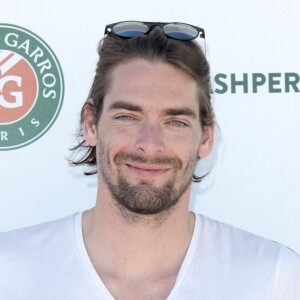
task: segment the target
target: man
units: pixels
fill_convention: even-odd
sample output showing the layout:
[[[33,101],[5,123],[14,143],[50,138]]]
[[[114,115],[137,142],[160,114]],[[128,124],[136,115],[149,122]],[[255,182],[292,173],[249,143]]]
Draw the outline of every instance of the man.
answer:
[[[107,26],[106,35],[99,47],[100,58],[89,97],[82,110],[82,140],[75,149],[83,149],[83,157],[71,162],[76,165],[87,164],[96,168],[87,174],[98,173],[98,188],[96,205],[93,209],[56,221],[3,234],[0,239],[0,299],[176,299],[300,299],[300,259],[295,253],[281,245],[188,211],[192,180],[201,181],[202,177],[193,174],[196,162],[210,154],[213,144],[214,116],[210,101],[209,68],[205,56],[195,42],[189,40],[199,36],[204,38],[204,30],[190,25],[134,22],[122,22]]]

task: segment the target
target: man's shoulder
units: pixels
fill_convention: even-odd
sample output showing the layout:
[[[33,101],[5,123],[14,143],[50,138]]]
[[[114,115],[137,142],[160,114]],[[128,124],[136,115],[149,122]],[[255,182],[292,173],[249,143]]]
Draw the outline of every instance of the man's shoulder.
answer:
[[[82,257],[78,248],[78,242],[77,238],[80,233],[80,221],[81,213],[57,220],[37,225],[0,234],[0,299],[92,299],[96,299],[97,291],[92,287],[92,282],[87,275],[85,265],[82,261]]]
[[[32,255],[34,252],[39,251],[43,248],[49,247],[52,243],[56,243],[60,240],[65,239],[68,231],[72,230],[74,221],[76,214],[74,214],[67,217],[23,228],[0,233],[0,259],[6,256],[11,256],[19,254],[26,255],[26,253]]]
[[[196,299],[200,294],[204,295],[208,299],[299,299],[300,291],[300,257],[294,252],[281,244],[256,235],[228,224],[217,221],[205,216],[197,214],[196,229],[195,239],[192,240],[192,250],[185,261],[186,264],[183,270],[187,270],[183,277],[184,283],[178,290],[176,295],[180,299]]]
[[[278,243],[268,239],[260,236],[251,232],[233,225],[220,221],[214,219],[207,216],[201,214],[197,214],[197,217],[200,221],[201,232],[204,234],[208,234],[213,239],[217,239],[219,243],[229,241],[227,240],[234,241],[243,243],[246,242],[253,242],[272,245],[278,245]]]
[[[292,250],[280,243],[260,236],[245,230],[213,219],[199,214],[197,215],[200,220],[200,231],[205,242],[215,246],[216,251],[225,255],[231,256],[233,252],[236,259],[248,257],[250,262],[254,259],[261,260],[265,262],[276,259],[279,264],[283,260],[290,260],[297,261],[300,267],[300,256]]]

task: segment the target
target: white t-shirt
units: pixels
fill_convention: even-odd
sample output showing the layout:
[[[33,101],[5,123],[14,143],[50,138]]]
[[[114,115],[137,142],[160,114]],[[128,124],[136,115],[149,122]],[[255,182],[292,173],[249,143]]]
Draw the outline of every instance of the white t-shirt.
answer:
[[[175,285],[167,299],[172,300],[267,300],[271,299],[294,300],[300,300],[300,257],[286,247],[200,215],[196,215],[196,221],[193,236],[187,253],[178,275]],[[82,213],[77,214],[55,221],[23,229],[0,234],[0,300],[85,300],[114,299],[97,274],[89,258],[83,242],[81,219]]]

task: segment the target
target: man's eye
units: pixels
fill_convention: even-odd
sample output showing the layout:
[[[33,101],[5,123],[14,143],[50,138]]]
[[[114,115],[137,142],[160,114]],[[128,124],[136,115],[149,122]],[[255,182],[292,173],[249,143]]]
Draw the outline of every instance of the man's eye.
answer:
[[[171,125],[175,127],[187,127],[188,125],[184,122],[178,120],[174,120],[170,122]]]
[[[115,117],[116,120],[125,121],[129,121],[134,119],[134,118],[128,115],[120,115]]]

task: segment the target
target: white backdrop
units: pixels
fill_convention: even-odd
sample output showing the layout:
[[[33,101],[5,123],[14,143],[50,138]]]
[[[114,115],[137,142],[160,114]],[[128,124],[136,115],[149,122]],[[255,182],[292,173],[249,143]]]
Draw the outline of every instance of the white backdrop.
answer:
[[[210,176],[202,183],[193,186],[191,208],[212,217],[285,244],[300,253],[299,217],[300,207],[299,159],[300,147],[300,107],[299,90],[285,91],[285,73],[300,74],[300,43],[298,38],[300,29],[299,15],[300,5],[299,0],[205,1],[161,1],[156,0],[145,2],[134,0],[99,1],[93,0],[80,1],[0,0],[0,23],[8,23],[21,26],[40,36],[53,50],[61,64],[65,81],[65,97],[61,112],[51,129],[37,141],[25,147],[9,151],[0,151],[1,178],[0,183],[0,232],[58,218],[93,206],[96,192],[96,177],[83,177],[82,170],[68,167],[69,148],[75,143],[74,134],[77,127],[80,109],[86,97],[92,80],[97,59],[96,46],[103,34],[105,25],[119,20],[179,21],[197,25],[206,29],[207,43],[207,55],[211,65],[213,75],[222,74],[221,80],[228,85],[227,93],[213,93],[213,100],[220,131],[220,140],[210,161],[214,166]],[[254,93],[252,86],[252,73],[266,78],[266,83]],[[238,85],[234,94],[231,89],[231,76],[240,81],[244,76],[248,77],[248,93],[245,86]],[[224,84],[213,81],[213,90],[224,90]],[[300,89],[300,84],[296,81],[295,85]]]

